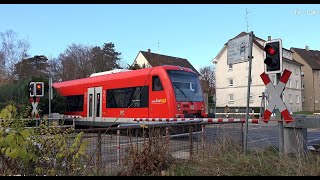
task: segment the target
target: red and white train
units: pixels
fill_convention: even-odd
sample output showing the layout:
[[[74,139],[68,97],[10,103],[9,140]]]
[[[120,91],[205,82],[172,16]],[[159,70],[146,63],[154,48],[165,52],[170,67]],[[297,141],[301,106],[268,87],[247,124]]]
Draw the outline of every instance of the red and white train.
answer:
[[[134,118],[186,118],[197,117],[202,118],[207,116],[205,113],[205,106],[203,94],[199,80],[198,75],[190,69],[182,67],[166,65],[136,70],[118,70],[96,73],[87,78],[54,83],[53,87],[59,94],[67,98],[67,111],[64,115],[71,116],[75,116],[79,117],[76,122],[77,125],[89,125],[102,126],[112,123],[116,120],[115,124],[124,123],[132,123]]]

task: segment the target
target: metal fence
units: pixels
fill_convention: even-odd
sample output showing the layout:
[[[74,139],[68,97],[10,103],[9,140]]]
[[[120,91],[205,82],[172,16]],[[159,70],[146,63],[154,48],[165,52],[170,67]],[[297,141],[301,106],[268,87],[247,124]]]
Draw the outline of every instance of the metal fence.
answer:
[[[146,156],[160,162],[165,159],[175,159],[182,160],[196,158],[199,156],[207,157],[213,154],[216,150],[220,150],[225,143],[229,143],[229,147],[242,151],[243,145],[245,127],[245,123],[211,123],[200,121],[190,121],[188,122],[167,122],[157,123],[153,122],[130,124],[122,124],[117,127],[101,128],[75,129],[76,134],[70,134],[70,144],[74,140],[74,136],[80,132],[84,132],[83,140],[88,142],[86,149],[87,158],[83,160],[81,164],[85,165],[87,169],[93,169],[104,174],[127,171],[130,165],[134,165],[135,163],[149,167]],[[260,122],[260,124],[249,124],[247,143],[248,150],[262,150],[269,147],[277,149],[279,146],[279,129],[276,122],[270,122],[266,124]],[[314,129],[310,129],[308,140],[312,143],[318,142],[320,133]],[[0,157],[0,169],[3,170],[3,164]]]
[[[147,153],[153,153],[161,158],[188,159],[201,155],[210,154],[212,148],[222,143],[220,141],[231,140],[235,147],[242,147],[243,139],[243,125],[239,123],[218,124],[200,123],[164,123],[160,124],[132,125],[108,128],[84,129],[77,129],[76,132],[85,132],[84,140],[89,142],[87,150],[89,157],[84,163],[93,168],[97,168],[102,172],[121,172],[125,166],[129,165],[139,160],[134,158],[142,158],[144,151],[149,151]],[[154,155],[148,154],[149,157]]]

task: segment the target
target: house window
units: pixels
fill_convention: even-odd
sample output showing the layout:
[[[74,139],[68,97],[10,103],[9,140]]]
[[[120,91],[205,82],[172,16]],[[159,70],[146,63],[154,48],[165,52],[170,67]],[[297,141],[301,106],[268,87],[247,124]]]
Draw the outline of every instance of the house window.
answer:
[[[296,103],[299,104],[300,102],[299,95],[296,95]]]
[[[253,95],[254,94],[250,93],[250,99],[249,97],[250,103],[253,103]]]
[[[298,68],[295,68],[295,74],[298,75]]]
[[[292,104],[293,103],[292,94],[289,94],[289,102]]]
[[[229,104],[233,104],[234,102],[234,98],[233,94],[229,94]]]
[[[233,87],[234,83],[233,85],[233,79],[229,79],[229,87]]]
[[[296,88],[299,89],[299,83],[297,79],[296,82]]]
[[[232,71],[233,69],[233,64],[229,64],[229,71]]]
[[[291,79],[289,79],[288,84],[289,88],[291,88]]]

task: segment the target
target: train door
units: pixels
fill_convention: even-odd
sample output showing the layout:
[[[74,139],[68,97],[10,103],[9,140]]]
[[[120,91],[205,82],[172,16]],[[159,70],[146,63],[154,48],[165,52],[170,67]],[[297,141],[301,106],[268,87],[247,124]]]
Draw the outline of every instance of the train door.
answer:
[[[88,88],[87,111],[87,119],[90,121],[101,121],[102,113],[102,87],[94,87],[92,88]]]
[[[158,117],[165,117],[170,113],[166,112],[168,111],[168,104],[165,91],[160,78],[158,77],[160,76],[154,75],[156,76],[152,76],[152,88],[151,86],[150,91],[151,89],[150,98],[149,117],[153,117],[151,118]]]

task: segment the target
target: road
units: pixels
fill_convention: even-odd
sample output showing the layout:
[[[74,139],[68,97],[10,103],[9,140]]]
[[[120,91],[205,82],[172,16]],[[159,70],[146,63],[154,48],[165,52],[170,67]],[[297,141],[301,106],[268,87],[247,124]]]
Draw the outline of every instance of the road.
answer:
[[[248,135],[248,147],[263,148],[270,146],[279,147],[279,130],[278,126],[267,126],[255,125],[251,125],[249,126]],[[314,129],[308,129],[307,132],[307,141],[308,146],[316,145],[320,145],[320,128]]]

